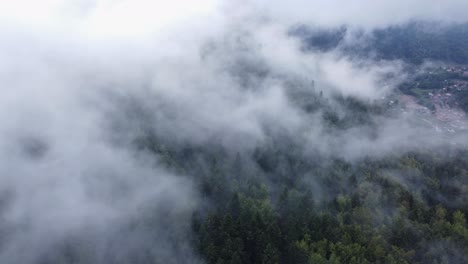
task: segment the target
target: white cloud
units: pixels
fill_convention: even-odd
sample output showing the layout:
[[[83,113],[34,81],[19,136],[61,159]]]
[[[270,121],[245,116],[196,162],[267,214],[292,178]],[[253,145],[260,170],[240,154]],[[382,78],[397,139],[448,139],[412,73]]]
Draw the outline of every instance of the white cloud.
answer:
[[[422,19],[439,20],[453,22],[464,22],[468,21],[465,10],[468,10],[468,2],[463,0],[396,0],[392,1],[382,0],[358,0],[354,1],[332,0],[327,1],[315,0],[297,0],[285,1],[275,0],[271,1],[263,0],[252,0],[251,3],[257,13],[269,13],[273,17],[289,23],[306,22],[321,26],[339,26],[343,24],[368,28],[381,27],[391,24],[396,24],[406,22],[413,19]]]
[[[24,0],[12,1],[0,0],[0,21],[6,26],[20,26],[27,29],[65,33],[69,35],[75,33],[93,37],[139,37],[154,34],[185,23],[196,23],[197,19],[215,15],[217,4],[215,0],[204,0],[192,1],[174,0],[170,1],[156,0],[46,0],[42,1]]]

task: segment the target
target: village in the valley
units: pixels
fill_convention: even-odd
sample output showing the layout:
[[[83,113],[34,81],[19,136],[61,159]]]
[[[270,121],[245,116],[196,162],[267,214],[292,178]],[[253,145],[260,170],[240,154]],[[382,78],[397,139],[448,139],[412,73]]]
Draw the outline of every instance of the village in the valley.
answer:
[[[439,74],[445,74],[443,75],[452,77],[442,81],[441,85],[436,85],[431,89],[424,89],[424,93],[420,92],[417,94],[402,94],[398,96],[396,100],[391,100],[388,105],[394,109],[406,113],[414,113],[421,116],[421,120],[440,132],[456,133],[457,132],[468,130],[468,118],[467,114],[463,109],[458,95],[462,93],[468,93],[468,66],[456,66],[450,66],[442,67],[436,71],[429,71],[426,73],[430,75]],[[415,83],[416,87],[420,83]]]

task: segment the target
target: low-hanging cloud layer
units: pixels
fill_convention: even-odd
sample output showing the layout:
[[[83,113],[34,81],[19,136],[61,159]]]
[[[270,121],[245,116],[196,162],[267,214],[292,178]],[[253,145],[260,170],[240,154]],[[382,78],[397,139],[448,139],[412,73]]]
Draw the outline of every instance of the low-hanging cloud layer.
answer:
[[[365,101],[377,100],[390,93],[404,78],[404,63],[397,61],[371,61],[352,59],[334,51],[325,53],[303,52],[300,41],[288,35],[289,26],[302,22],[323,26],[349,25],[373,28],[409,20],[430,18],[453,22],[465,21],[462,11],[468,9],[467,1],[432,1],[432,5],[424,1],[357,1],[343,3],[336,1],[288,1],[287,5],[279,1],[245,1],[235,2],[206,0],[189,3],[185,1],[70,1],[0,1],[0,147],[1,232],[0,263],[32,263],[48,258],[52,248],[66,246],[67,239],[77,237],[95,249],[90,262],[103,263],[113,258],[124,263],[143,247],[148,257],[166,263],[199,262],[183,232],[189,229],[190,217],[199,200],[192,179],[165,168],[154,155],[137,151],[131,143],[148,130],[172,144],[220,145],[235,152],[250,151],[265,141],[271,131],[285,133],[303,143],[307,152],[353,160],[366,157],[448,145],[448,141],[431,130],[415,125],[411,117],[375,117],[378,129],[364,126],[329,134],[320,112],[309,116],[289,96],[294,82],[309,92],[321,92],[327,99],[337,94]],[[154,234],[148,234],[144,223],[131,228],[134,219],[144,218],[151,213]],[[452,137],[450,144],[466,144],[466,135]],[[111,241],[122,237],[129,238],[120,244]],[[340,106],[330,98],[330,103],[340,112]],[[383,81],[389,74],[397,77]]]
[[[286,2],[280,1],[254,0],[250,2],[259,10],[264,10],[274,16],[289,22],[311,23],[324,27],[334,27],[343,25],[363,27],[369,29],[408,22],[410,20],[432,20],[448,22],[466,22],[467,20],[464,10],[468,7],[468,2],[461,0],[449,0],[445,1],[433,0],[408,0],[410,1],[398,0],[393,1],[379,0],[375,1],[369,0],[346,1],[336,0],[326,1],[314,0],[310,1],[306,0],[294,0]]]

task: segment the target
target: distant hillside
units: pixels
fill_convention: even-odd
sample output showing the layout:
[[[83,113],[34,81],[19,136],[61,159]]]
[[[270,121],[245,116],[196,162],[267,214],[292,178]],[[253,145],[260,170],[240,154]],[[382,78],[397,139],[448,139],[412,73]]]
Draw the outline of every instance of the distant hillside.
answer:
[[[325,51],[337,48],[351,55],[364,56],[375,56],[382,59],[400,59],[408,62],[417,64],[421,63],[425,60],[435,60],[453,63],[465,64],[468,63],[468,24],[442,25],[436,23],[422,22],[413,22],[407,24],[374,30],[369,34],[351,32],[346,27],[342,27],[328,30],[317,30],[302,26],[295,28],[291,34],[298,36],[304,40],[304,49]],[[344,39],[347,34],[352,34],[358,41],[351,43],[345,43]]]

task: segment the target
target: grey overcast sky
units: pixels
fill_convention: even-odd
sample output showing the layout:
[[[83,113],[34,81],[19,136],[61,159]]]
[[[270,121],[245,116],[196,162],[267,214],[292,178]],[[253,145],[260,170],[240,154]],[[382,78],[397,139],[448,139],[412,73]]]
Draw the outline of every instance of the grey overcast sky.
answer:
[[[176,25],[191,23],[201,23],[222,25],[227,17],[262,14],[287,23],[304,22],[316,24],[322,26],[334,26],[344,24],[366,27],[378,27],[407,21],[413,19],[426,19],[459,22],[467,21],[468,1],[460,0],[357,0],[353,1],[333,0],[322,1],[314,0],[240,0],[236,1],[216,0],[202,0],[192,1],[174,0],[170,1],[156,0],[47,0],[40,1],[22,0],[12,1],[2,0],[0,4],[0,19],[3,25],[14,25],[39,30],[66,31],[71,30],[89,35],[112,36],[153,34],[157,31],[163,31]]]

